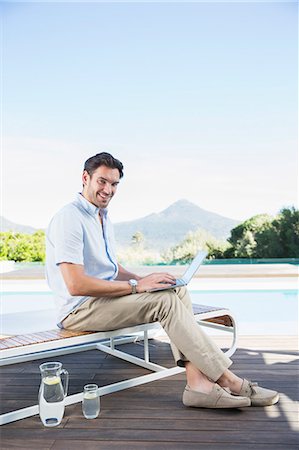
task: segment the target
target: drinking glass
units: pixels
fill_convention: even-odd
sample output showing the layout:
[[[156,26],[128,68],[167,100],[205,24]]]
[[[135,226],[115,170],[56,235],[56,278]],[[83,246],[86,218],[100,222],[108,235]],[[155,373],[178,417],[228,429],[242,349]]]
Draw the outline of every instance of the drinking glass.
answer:
[[[98,392],[98,386],[95,384],[88,384],[84,386],[84,388],[82,406],[82,408],[83,414],[86,419],[93,419],[98,417],[100,410],[100,400]]]

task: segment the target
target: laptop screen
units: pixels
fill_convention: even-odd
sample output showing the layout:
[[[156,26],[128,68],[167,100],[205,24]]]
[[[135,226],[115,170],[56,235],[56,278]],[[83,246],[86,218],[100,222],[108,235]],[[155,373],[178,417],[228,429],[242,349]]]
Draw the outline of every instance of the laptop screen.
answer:
[[[196,272],[200,265],[207,255],[207,252],[205,251],[200,251],[193,260],[185,272],[182,278],[186,283],[187,285],[192,278],[195,272]]]

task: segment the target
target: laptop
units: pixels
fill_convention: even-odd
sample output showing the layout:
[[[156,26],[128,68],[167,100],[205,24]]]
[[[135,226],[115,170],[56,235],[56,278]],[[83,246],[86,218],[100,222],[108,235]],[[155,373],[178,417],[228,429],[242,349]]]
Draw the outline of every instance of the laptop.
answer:
[[[207,251],[199,251],[187,269],[182,277],[183,278],[176,279],[176,283],[172,285],[169,287],[163,287],[163,283],[161,283],[161,287],[152,289],[147,292],[151,292],[164,290],[171,289],[187,285],[189,283],[201,264],[207,255]]]

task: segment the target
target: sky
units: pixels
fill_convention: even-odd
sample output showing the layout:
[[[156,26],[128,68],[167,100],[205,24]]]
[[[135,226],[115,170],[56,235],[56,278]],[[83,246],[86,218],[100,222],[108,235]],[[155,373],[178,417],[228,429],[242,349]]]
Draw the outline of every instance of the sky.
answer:
[[[277,214],[282,207],[297,205],[298,167],[297,145],[298,9],[297,2],[84,2],[10,2],[1,3],[2,34],[1,38],[2,60],[1,86],[2,102],[1,163],[2,215],[11,221],[44,229],[52,216],[81,190],[81,177],[84,160],[98,152],[108,151],[124,163],[125,174],[109,207],[111,219],[115,222],[130,220],[160,211],[179,199],[185,198],[203,208],[234,219],[243,220],[261,213]]]

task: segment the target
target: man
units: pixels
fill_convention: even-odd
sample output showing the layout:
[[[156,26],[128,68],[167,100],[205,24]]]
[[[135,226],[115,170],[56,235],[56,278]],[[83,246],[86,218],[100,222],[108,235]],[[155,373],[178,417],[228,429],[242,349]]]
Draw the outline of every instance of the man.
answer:
[[[120,180],[123,176],[123,164],[108,153],[100,153],[86,160],[82,177],[83,189],[73,202],[65,206],[54,216],[47,230],[46,246],[47,250],[46,269],[48,282],[59,306],[59,326],[68,329],[86,331],[104,331],[159,321],[170,338],[172,351],[177,364],[186,368],[187,385],[183,394],[183,402],[186,406],[216,408],[272,405],[278,401],[278,393],[258,386],[240,378],[228,369],[232,363],[203,331],[194,320],[190,298],[186,288],[176,288],[153,292],[148,292],[163,283],[169,287],[176,282],[170,273],[156,273],[143,277],[129,272],[117,262],[114,247],[113,229],[107,214],[107,208],[116,191]]]

